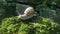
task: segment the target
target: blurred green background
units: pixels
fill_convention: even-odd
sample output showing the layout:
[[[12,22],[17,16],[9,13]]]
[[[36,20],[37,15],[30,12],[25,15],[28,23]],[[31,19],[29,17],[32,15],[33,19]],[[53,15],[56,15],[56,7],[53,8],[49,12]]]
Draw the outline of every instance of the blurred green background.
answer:
[[[0,0],[0,34],[60,34],[60,0]],[[33,5],[34,9],[35,7],[35,12],[37,12],[37,16],[34,17],[30,19],[23,21],[19,20],[21,21],[18,20],[16,10],[17,10],[16,7],[20,8],[19,7],[15,5],[18,3],[21,4],[19,3],[26,3],[28,5]],[[24,4],[24,5],[25,5],[26,4]]]

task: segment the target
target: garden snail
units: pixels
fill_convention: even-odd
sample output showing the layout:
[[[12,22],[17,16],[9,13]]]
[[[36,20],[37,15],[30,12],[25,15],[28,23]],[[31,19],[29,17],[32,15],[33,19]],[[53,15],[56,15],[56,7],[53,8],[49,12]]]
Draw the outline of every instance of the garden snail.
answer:
[[[18,20],[19,19],[25,20],[33,17],[34,15],[34,8],[33,7],[29,7],[25,9],[27,10],[24,11],[24,14],[18,16]]]

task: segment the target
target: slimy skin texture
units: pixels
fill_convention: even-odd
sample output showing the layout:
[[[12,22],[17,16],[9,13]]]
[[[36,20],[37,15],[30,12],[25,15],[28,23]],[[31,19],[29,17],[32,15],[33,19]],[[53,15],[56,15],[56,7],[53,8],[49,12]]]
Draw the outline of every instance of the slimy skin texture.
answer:
[[[25,20],[33,17],[34,15],[34,11],[33,7],[27,7],[29,8],[25,8],[27,9],[25,10],[23,15],[19,15],[18,18],[19,19]]]

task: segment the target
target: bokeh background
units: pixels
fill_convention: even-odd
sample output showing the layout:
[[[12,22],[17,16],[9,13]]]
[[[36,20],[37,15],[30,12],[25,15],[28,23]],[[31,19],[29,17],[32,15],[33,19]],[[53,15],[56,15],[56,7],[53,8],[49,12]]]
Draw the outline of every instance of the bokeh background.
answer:
[[[0,34],[60,34],[60,0],[0,0]],[[18,20],[17,16],[18,16],[17,12],[15,11],[17,11],[23,12],[25,10],[26,6],[33,6],[35,10],[37,16],[34,17],[30,19],[24,21]],[[17,10],[17,8],[18,8],[18,9]]]

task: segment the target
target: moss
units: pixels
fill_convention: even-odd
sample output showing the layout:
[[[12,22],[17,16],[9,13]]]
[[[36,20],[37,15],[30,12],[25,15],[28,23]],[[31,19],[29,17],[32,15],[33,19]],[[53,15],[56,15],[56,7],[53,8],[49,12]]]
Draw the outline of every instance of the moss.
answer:
[[[27,20],[23,21],[17,19],[17,16],[13,17],[6,18],[2,20],[2,24],[0,26],[0,34],[52,34],[56,33],[56,34],[60,32],[60,28],[59,30],[60,27],[58,23],[55,23],[52,19],[50,23],[49,21],[50,19],[49,18],[45,18],[37,17],[36,18],[31,20],[32,21]],[[42,19],[42,20],[41,21],[41,19]]]

